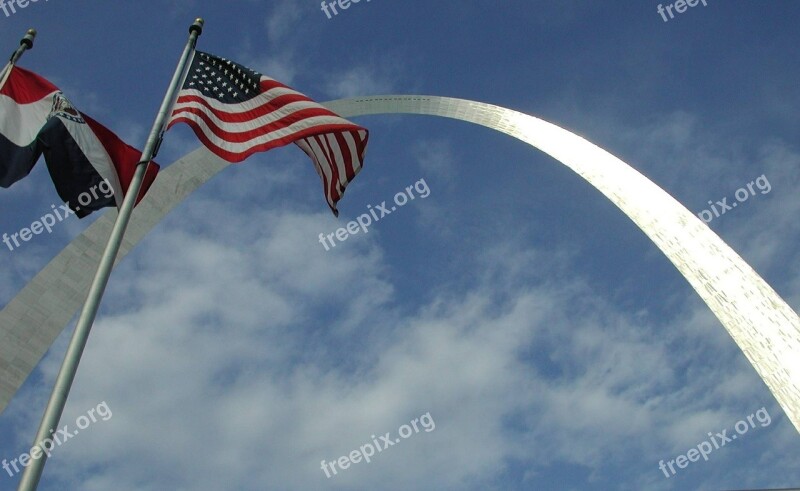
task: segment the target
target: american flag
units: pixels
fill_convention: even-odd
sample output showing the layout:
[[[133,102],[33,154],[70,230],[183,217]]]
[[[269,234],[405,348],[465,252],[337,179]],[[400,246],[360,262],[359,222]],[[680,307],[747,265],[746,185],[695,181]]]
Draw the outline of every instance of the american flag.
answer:
[[[227,59],[197,51],[176,102],[168,127],[180,122],[189,124],[197,136],[210,151],[230,162],[240,162],[252,154],[293,143],[299,146],[312,160],[322,180],[326,199],[333,213],[338,216],[336,204],[341,198],[346,187],[361,170],[369,131],[344,119],[306,96],[275,80]]]

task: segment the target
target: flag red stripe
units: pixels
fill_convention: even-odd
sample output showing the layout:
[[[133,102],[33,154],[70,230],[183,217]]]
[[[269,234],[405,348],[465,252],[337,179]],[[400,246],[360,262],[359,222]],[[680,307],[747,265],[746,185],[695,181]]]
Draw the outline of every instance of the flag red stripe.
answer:
[[[297,144],[311,159],[322,181],[325,198],[333,212],[337,215],[336,205],[347,186],[361,170],[368,137],[367,130],[340,117],[330,110],[283,84],[230,61],[205,53],[197,52],[190,71],[192,75],[180,93],[168,127],[181,122],[188,124],[201,142],[211,151],[220,157],[231,162],[240,162],[252,154],[292,143]]]
[[[39,101],[47,97],[55,92],[59,92],[58,88],[47,80],[34,73],[24,69],[14,66],[6,82],[0,90],[0,94],[5,95],[9,97],[19,104],[27,104]]]
[[[309,118],[323,116],[330,116],[326,112],[315,109],[302,110],[288,115],[273,123],[266,125],[256,127],[252,130],[241,132],[233,132],[227,131],[217,124],[208,114],[201,109],[197,108],[183,108],[175,111],[173,117],[173,122],[176,122],[182,118],[189,119],[180,115],[184,113],[188,113],[200,118],[207,125],[208,129],[221,139],[233,143],[244,143],[269,133],[283,129]]]
[[[246,143],[250,141],[276,131],[286,129],[293,124],[302,122],[306,119],[319,116],[329,116],[312,109],[292,114],[275,123],[257,127],[251,130],[236,133],[228,131],[219,126],[208,114],[197,108],[188,108],[177,111],[169,125],[171,126],[180,121],[187,122],[194,121],[191,116],[182,116],[185,112],[203,120],[209,131],[221,140],[231,143]],[[311,128],[311,133],[306,132],[307,128],[293,131],[287,135],[294,141],[301,135],[315,134],[321,131],[329,131],[339,129],[351,129],[352,127],[345,124],[339,125],[328,125],[324,128]],[[282,140],[287,137],[281,137],[277,140]]]
[[[214,107],[208,102],[207,98],[196,94],[187,94],[179,97],[176,103],[176,112],[180,110],[182,105],[192,103],[196,103],[205,107],[207,111],[212,113],[220,120],[227,123],[239,123],[259,118],[283,110],[285,105],[298,102],[303,102],[314,103],[308,99],[302,96],[292,95],[283,95],[270,99],[264,98],[263,104],[247,110],[239,112],[228,110],[221,110]],[[321,110],[326,111],[327,115],[336,116],[336,114],[322,107],[317,108]]]
[[[117,174],[124,196],[127,192],[142,154],[142,152],[127,144],[115,134],[100,123],[82,113],[83,118],[94,133],[111,158]],[[135,204],[140,202],[155,179],[160,167],[157,163],[151,162],[148,167]]]
[[[332,152],[330,148],[328,148],[327,143],[324,139],[325,135],[315,135],[314,139],[322,151],[326,160],[327,165],[331,171],[331,176],[329,184],[329,193],[333,202],[337,202],[341,197],[338,187],[340,180],[340,175],[338,169],[332,156]]]
[[[242,146],[242,150],[237,152],[228,150],[220,146],[221,141],[216,139],[213,141],[207,137],[200,126],[194,121],[180,116],[179,118],[173,119],[170,125],[180,122],[187,123],[201,142],[214,153],[227,161],[235,163],[241,162],[252,154],[284,146],[290,143],[293,143],[299,139],[313,137],[317,132],[324,131],[318,127],[314,127],[273,140],[264,143],[251,146]]]
[[[260,80],[260,86],[262,91],[265,92],[272,89],[277,88],[283,88],[291,90],[295,92],[295,90],[288,86],[268,77],[261,76],[263,77]],[[298,94],[303,95],[298,92]]]
[[[328,168],[327,165],[323,166],[310,144],[310,138],[302,139],[294,143],[305,152],[313,162],[315,169],[320,177],[323,189],[324,196],[335,215],[338,216],[338,212],[335,207],[335,203],[331,197],[328,189],[328,185],[330,178],[326,176],[325,171]]]
[[[346,171],[346,182],[351,181],[355,177],[355,173],[353,165],[353,156],[350,155],[350,150],[343,133],[338,132],[334,134],[334,136],[338,144],[338,147],[342,155]]]

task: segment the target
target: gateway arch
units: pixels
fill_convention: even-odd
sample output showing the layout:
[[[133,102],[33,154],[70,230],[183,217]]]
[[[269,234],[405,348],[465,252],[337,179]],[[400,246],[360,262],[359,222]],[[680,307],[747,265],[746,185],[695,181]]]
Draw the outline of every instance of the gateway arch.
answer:
[[[344,117],[392,113],[431,115],[471,122],[502,132],[538,148],[574,171],[607,197],[645,233],[675,266],[714,313],[766,384],[796,429],[800,432],[800,317],[747,263],[699,219],[665,191],[627,164],[594,144],[558,126],[522,113],[486,103],[434,96],[392,95],[337,100],[324,105]],[[116,215],[112,209],[90,226],[46,266],[0,313],[0,413],[4,408],[82,304]],[[134,213],[120,251],[119,261],[172,209],[201,185],[229,165],[202,147],[178,160],[163,171]]]

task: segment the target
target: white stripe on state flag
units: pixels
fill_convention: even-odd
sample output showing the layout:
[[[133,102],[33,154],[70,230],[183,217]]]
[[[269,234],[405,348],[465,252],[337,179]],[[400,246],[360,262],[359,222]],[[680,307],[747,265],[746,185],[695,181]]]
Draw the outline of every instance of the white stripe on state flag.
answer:
[[[0,94],[0,112],[3,116],[0,120],[0,132],[10,141],[16,145],[22,147],[30,145],[36,138],[40,129],[45,123],[52,107],[53,97],[57,91],[36,102],[21,105],[5,94]]]
[[[71,136],[96,172],[104,179],[108,181],[112,186],[117,207],[121,206],[124,197],[123,192],[117,172],[112,160],[106,149],[89,126],[85,123],[77,123],[71,120],[58,116]]]

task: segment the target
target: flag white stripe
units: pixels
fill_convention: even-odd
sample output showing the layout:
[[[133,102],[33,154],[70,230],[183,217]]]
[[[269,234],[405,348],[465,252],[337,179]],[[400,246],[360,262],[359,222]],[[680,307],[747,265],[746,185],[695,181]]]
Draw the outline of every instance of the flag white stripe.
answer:
[[[359,173],[361,166],[361,157],[358,152],[352,133],[348,131],[349,132],[343,132],[343,136],[348,146],[352,160],[352,166],[355,174]]]
[[[0,112],[3,116],[0,120],[0,132],[15,145],[23,147],[31,144],[36,138],[40,130],[45,123],[52,107],[53,95],[57,92],[53,93],[38,101],[26,104],[20,104],[8,96],[0,94]]]
[[[324,191],[326,199],[331,206],[333,205],[334,201],[329,191],[332,178],[332,174],[330,171],[330,166],[324,154],[316,143],[315,138],[311,137],[297,141],[299,142],[296,143],[305,145],[305,149],[311,152],[310,157],[314,160],[324,184]]]
[[[332,156],[339,172],[339,180],[338,182],[341,186],[343,183],[346,187],[347,177],[347,171],[341,149],[334,134],[329,133],[322,136],[327,139],[327,145],[329,152]]]
[[[181,103],[180,98],[191,96],[199,97],[205,100],[209,106],[217,110],[233,114],[237,114],[244,113],[262,106],[270,102],[280,96],[289,95],[293,95],[302,97],[312,104],[315,108],[325,109],[318,104],[308,99],[308,97],[294,90],[280,87],[271,89],[243,102],[235,104],[228,104],[218,101],[213,94],[205,94],[201,91],[196,89],[185,89],[180,92],[178,102]]]
[[[251,139],[244,142],[231,142],[216,135],[199,115],[188,113],[181,115],[194,122],[208,139],[224,150],[236,153],[241,153],[250,148],[272,142],[283,138],[290,137],[302,131],[308,130],[320,125],[329,124],[341,124],[341,119],[337,117],[325,116],[309,118],[299,121],[289,126],[267,133],[261,134]],[[253,126],[247,131],[257,130],[259,126]],[[222,125],[226,130],[228,126]]]
[[[330,171],[331,177],[328,184],[334,188],[330,193],[335,193],[340,197],[342,191],[340,183],[341,175],[340,175],[339,179],[334,180],[333,171],[334,165],[333,156],[331,150],[327,145],[324,135],[313,138],[314,140],[320,147],[326,163]],[[333,201],[335,200],[334,194],[330,194],[330,200]]]
[[[196,109],[203,112],[219,127],[230,133],[243,133],[267,125],[274,124],[279,120],[305,109],[319,109],[319,105],[312,102],[293,102],[260,117],[236,122],[224,121],[215,114],[210,111],[201,103],[194,101],[188,101],[176,105],[172,113],[172,119],[178,118],[187,114],[186,109]],[[332,114],[326,116],[334,119],[329,120],[334,123],[346,124],[347,122]],[[228,114],[234,115],[235,113],[228,111],[224,111]],[[312,116],[318,118],[324,116]]]
[[[325,190],[326,198],[329,203],[334,203],[334,198],[331,189],[334,180],[331,161],[325,151],[320,145],[318,139],[315,137],[310,137],[307,139],[322,168],[325,175]]]
[[[315,143],[320,146],[321,150],[326,157],[325,161],[331,169],[331,177],[330,184],[333,184],[335,190],[337,195],[340,196],[344,193],[344,188],[342,185],[342,168],[336,164],[336,157],[327,138],[331,133],[324,135],[320,135],[314,138]],[[335,164],[340,178],[334,181],[333,176],[333,167]],[[345,181],[348,176],[344,176]],[[333,200],[334,196],[331,196],[331,200]]]
[[[300,139],[294,143],[303,150],[307,154],[314,164],[316,171],[320,178],[324,181],[325,177],[318,161],[317,157],[314,153],[306,139]]]
[[[106,179],[111,184],[117,206],[121,206],[123,198],[123,192],[116,169],[110,156],[103,145],[92,130],[88,127],[86,123],[79,123],[60,117],[60,119],[91,165],[103,179]],[[85,193],[90,190],[84,190]]]
[[[185,82],[174,107],[169,125],[179,122],[187,122],[210,150],[226,160],[241,161],[253,153],[291,142],[299,146],[311,159],[323,183],[326,200],[336,214],[336,206],[349,182],[348,167],[352,177],[359,172],[363,165],[359,149],[363,152],[368,134],[367,130],[348,121],[304,95],[270,78],[221,58],[202,52],[202,60],[192,66],[193,74]],[[251,74],[260,77],[257,84]]]

